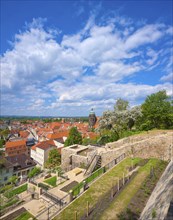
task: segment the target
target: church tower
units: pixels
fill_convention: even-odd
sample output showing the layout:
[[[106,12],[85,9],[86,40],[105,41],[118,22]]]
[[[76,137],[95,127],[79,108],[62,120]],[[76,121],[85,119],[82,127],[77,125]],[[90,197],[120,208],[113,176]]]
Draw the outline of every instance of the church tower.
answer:
[[[94,111],[93,110],[92,108],[89,114],[89,128],[92,129],[96,123],[97,119]]]

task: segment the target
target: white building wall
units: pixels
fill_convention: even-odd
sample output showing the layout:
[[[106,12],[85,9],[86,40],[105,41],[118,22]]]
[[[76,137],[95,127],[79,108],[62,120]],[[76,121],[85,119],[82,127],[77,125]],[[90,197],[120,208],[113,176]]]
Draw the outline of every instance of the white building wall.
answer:
[[[58,148],[55,146],[51,146],[53,147],[48,148],[50,149],[44,150],[40,148],[36,147],[36,151],[31,149],[31,156],[34,160],[39,165],[43,167],[48,158],[50,150]]]

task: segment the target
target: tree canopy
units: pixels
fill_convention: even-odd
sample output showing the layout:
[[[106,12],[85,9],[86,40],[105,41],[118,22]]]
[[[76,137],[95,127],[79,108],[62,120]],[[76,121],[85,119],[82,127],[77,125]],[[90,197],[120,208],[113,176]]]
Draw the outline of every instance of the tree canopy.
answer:
[[[31,178],[37,175],[41,172],[41,169],[39,167],[35,167],[28,173],[28,177]]]
[[[82,144],[82,136],[80,132],[78,131],[76,127],[72,127],[69,132],[69,135],[64,144],[64,146],[69,146],[75,144]]]
[[[117,111],[124,111],[128,109],[129,107],[129,102],[120,98],[116,101],[115,107],[114,105],[114,110]]]
[[[60,165],[61,163],[61,156],[57,149],[53,149],[49,152],[49,156],[47,161],[46,162],[46,167],[49,168],[54,168]]]
[[[160,129],[160,128],[164,129],[173,128],[173,109],[172,102],[169,96],[167,95],[165,89],[156,93],[149,95],[141,106],[137,106],[130,108],[128,101],[122,99],[118,99],[114,107],[114,111],[105,111],[99,121],[99,129],[104,137],[104,141],[110,140],[110,132],[113,132],[119,137],[123,135],[121,134],[125,131],[131,130],[134,126],[138,130],[148,130],[154,128]],[[110,130],[109,134],[105,135],[104,130]]]
[[[171,105],[171,101],[169,96],[167,95],[165,90],[163,90],[156,93],[152,94],[148,96],[147,97],[145,101],[142,105],[141,107],[144,120],[144,123],[151,127],[152,128],[171,128],[169,127],[173,126],[173,106]]]
[[[115,135],[116,137],[115,139],[119,138],[119,137],[124,130],[131,130],[131,128],[135,125],[135,121],[140,117],[141,117],[141,110],[140,106],[132,107],[134,108],[129,108],[129,102],[122,99],[118,99],[114,107],[114,110],[112,111],[105,111],[99,121],[99,126],[100,130],[106,129],[107,130],[111,130],[111,138],[112,140]]]

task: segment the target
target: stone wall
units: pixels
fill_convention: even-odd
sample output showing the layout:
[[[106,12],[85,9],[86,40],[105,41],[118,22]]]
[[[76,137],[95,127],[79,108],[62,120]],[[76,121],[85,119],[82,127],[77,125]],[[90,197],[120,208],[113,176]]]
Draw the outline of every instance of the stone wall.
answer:
[[[74,150],[69,148],[69,147],[65,148],[62,148],[61,153],[61,168],[64,169],[68,168],[70,165],[70,156],[74,154]]]
[[[72,155],[72,165],[73,165],[77,164],[75,165],[84,164],[86,167],[88,164],[88,157],[83,156],[79,155]]]
[[[28,183],[27,181],[28,187],[27,188],[28,192],[32,194],[32,192],[36,194],[40,197],[41,193],[42,195],[42,190],[39,186],[38,188],[38,184],[37,186],[28,181]]]
[[[125,153],[125,149],[123,147],[122,149],[120,148],[117,150],[110,150],[106,152],[102,153],[101,158],[101,166],[103,166],[107,164],[113,160],[118,157],[122,154]]]
[[[102,156],[102,166],[103,166],[110,162],[121,154],[126,153],[127,156],[131,156],[144,158],[148,158],[152,157],[159,158],[166,160],[169,160],[171,156],[171,149],[170,145],[172,144],[173,138],[173,132],[161,132],[160,134],[156,134],[152,135],[149,134],[145,135],[133,136],[119,140],[119,141],[106,144],[105,148],[107,149],[107,152],[102,153],[101,158]]]
[[[173,159],[169,164],[164,172],[161,177],[157,184],[148,201],[142,213],[141,214],[140,220],[152,219],[152,211],[155,210],[156,214],[156,218],[153,219],[166,219],[168,219],[166,217],[169,207],[170,203],[173,198]]]

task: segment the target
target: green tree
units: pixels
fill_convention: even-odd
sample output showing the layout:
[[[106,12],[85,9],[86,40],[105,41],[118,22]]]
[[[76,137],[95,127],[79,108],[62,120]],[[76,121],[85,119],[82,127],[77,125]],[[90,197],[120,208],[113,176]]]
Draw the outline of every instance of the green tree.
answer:
[[[28,177],[31,178],[37,175],[41,172],[41,169],[39,167],[35,167],[28,173]]]
[[[84,145],[88,145],[97,144],[97,140],[98,138],[93,139],[89,138],[83,138],[82,143]]]
[[[69,135],[64,144],[64,146],[69,146],[75,144],[82,144],[82,136],[80,132],[78,131],[76,127],[72,127],[70,130]]]
[[[173,126],[173,106],[171,105],[171,101],[169,96],[167,95],[165,90],[163,90],[156,93],[152,94],[147,97],[145,101],[142,105],[142,110],[144,121],[145,127],[147,122],[147,125],[150,125],[150,128],[154,127],[155,128],[169,128]]]
[[[1,139],[0,140],[0,148],[3,148],[4,143],[5,145],[5,140]]]
[[[48,160],[46,162],[46,167],[49,168],[54,168],[60,165],[61,163],[61,156],[57,149],[54,149],[50,151],[49,154]]]
[[[119,138],[121,137],[123,132],[128,130],[129,129],[130,131],[135,124],[138,118],[141,117],[141,107],[139,106],[134,107],[130,109],[131,108],[126,109],[125,111],[125,108],[127,108],[127,102],[125,106],[125,104],[122,105],[125,107],[117,108],[115,106],[114,111],[105,111],[99,121],[99,129],[103,135],[104,131],[103,133],[104,130],[109,130],[113,132],[114,132],[115,139]],[[121,102],[123,102],[122,100]]]
[[[0,135],[5,138],[10,134],[10,131],[7,129],[2,130],[0,131]]]
[[[61,167],[59,166],[54,169],[57,171],[59,177],[64,173]]]
[[[17,176],[11,176],[8,181],[9,183],[14,184],[17,182],[18,178]]]
[[[115,107],[114,105],[114,110],[117,111],[124,111],[128,109],[129,107],[129,102],[120,98],[116,101]]]

